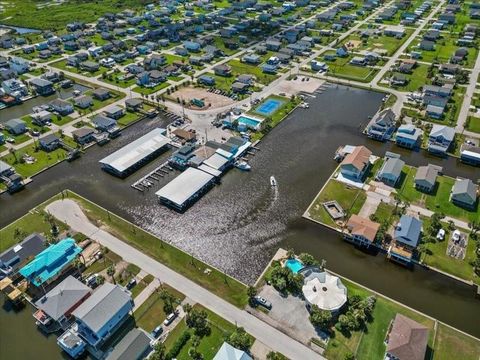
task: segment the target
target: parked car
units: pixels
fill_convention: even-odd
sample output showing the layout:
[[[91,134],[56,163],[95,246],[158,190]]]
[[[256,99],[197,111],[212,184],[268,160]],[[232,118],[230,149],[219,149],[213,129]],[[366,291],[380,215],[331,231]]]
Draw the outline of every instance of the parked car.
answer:
[[[264,298],[260,296],[255,296],[255,299],[256,303],[270,310],[272,307],[272,306],[271,302],[270,302]]]
[[[97,274],[93,274],[91,275],[85,279],[85,284],[90,287],[95,287],[97,284],[97,279],[99,275]]]
[[[437,234],[436,238],[438,239],[436,240],[440,240],[443,241],[445,237],[445,231],[444,229],[440,229]]]
[[[163,325],[167,326],[171,324],[175,319],[177,317],[177,313],[176,312],[172,312],[174,313],[169,314],[165,320],[164,319]]]
[[[455,230],[452,235],[452,239],[454,242],[458,242],[460,240],[461,234],[459,230]]]
[[[158,338],[163,332],[163,327],[162,325],[158,325],[152,332],[151,334],[154,338]]]
[[[136,279],[134,278],[132,279],[127,283],[126,288],[129,290],[133,288],[137,283]]]

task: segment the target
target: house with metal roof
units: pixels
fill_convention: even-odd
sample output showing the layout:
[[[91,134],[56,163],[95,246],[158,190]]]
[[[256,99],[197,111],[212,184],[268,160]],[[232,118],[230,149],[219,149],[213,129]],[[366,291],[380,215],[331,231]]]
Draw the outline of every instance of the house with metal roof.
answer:
[[[451,127],[445,126],[446,125],[433,124],[431,131],[429,135],[428,144],[428,151],[435,154],[441,155],[445,155],[449,149],[454,139],[455,135],[455,129]]]
[[[61,146],[61,140],[54,134],[49,134],[39,139],[39,144],[41,149],[47,152],[49,152],[53,151],[57,149]]]
[[[423,133],[423,130],[414,126],[413,124],[403,124],[398,128],[395,139],[397,145],[407,148],[412,149],[416,148],[420,146]]]
[[[19,273],[35,286],[39,286],[50,283],[60,276],[73,262],[77,257],[81,253],[82,249],[76,245],[75,240],[71,238],[66,238],[55,244],[51,245],[40,253],[30,262],[19,270]]]
[[[25,238],[19,243],[14,245],[0,254],[0,279],[4,276],[8,276],[11,272],[15,271],[26,263],[30,259],[37,255],[45,249],[46,239],[41,235],[37,233],[33,233]],[[0,165],[0,172],[1,170],[1,163]]]
[[[401,314],[396,314],[395,318],[390,327],[388,332],[386,341],[387,343],[386,358],[404,360],[402,359],[415,360],[424,360],[427,348],[429,336],[429,330],[423,325]]]
[[[26,132],[26,124],[23,120],[17,119],[12,119],[3,124],[5,125],[5,129],[10,133],[14,135],[18,135],[22,134]]]
[[[252,357],[250,356],[245,352],[241,350],[235,348],[228,343],[224,342],[218,351],[213,359],[214,360],[252,360]]]
[[[435,187],[438,174],[442,171],[441,167],[430,164],[426,166],[422,166],[418,167],[414,180],[414,185],[417,190],[427,193],[431,193]]]
[[[467,144],[462,144],[460,151],[460,157],[461,161],[467,164],[478,166],[480,165],[480,147]]]
[[[152,341],[151,337],[147,334],[142,329],[138,328],[134,328],[126,334],[118,344],[111,351],[106,358],[106,360],[140,360],[146,358],[148,354],[152,351],[151,345]]]
[[[450,198],[451,202],[456,205],[465,208],[472,210],[476,208],[477,202],[478,190],[478,186],[470,179],[461,178],[457,178],[451,191]]]
[[[65,329],[70,325],[69,320],[71,313],[85,300],[89,297],[92,291],[89,287],[70,275],[51,290],[34,303],[37,310],[32,316],[42,325],[47,327],[52,321],[58,324]]]
[[[413,252],[417,246],[420,240],[422,227],[422,222],[416,218],[407,215],[403,215],[395,228],[393,240],[389,248],[387,257],[398,262],[405,264],[409,264],[412,260]]]
[[[116,176],[124,177],[130,174],[167,149],[170,143],[170,139],[164,135],[164,129],[157,128],[153,130],[104,158],[98,162],[102,165],[102,169]]]
[[[395,187],[398,183],[401,177],[402,171],[405,165],[405,161],[401,160],[399,156],[391,156],[397,154],[387,154],[387,155],[383,164],[376,176],[376,180],[380,181],[389,186]]]
[[[119,327],[128,317],[134,306],[130,292],[121,286],[108,283],[104,283],[85,301],[72,312],[76,320],[78,335],[88,344],[96,348],[107,340]]]
[[[396,118],[394,112],[389,108],[381,111],[374,115],[367,128],[367,134],[370,138],[381,141],[386,141],[391,137],[395,130]]]

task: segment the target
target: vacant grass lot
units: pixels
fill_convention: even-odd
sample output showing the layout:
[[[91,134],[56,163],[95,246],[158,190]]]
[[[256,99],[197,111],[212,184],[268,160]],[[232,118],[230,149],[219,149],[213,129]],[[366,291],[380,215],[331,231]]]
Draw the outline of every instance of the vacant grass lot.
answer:
[[[387,36],[383,35],[377,36],[370,36],[364,43],[359,35],[352,35],[348,37],[344,43],[345,44],[352,40],[361,42],[359,46],[355,49],[353,51],[357,52],[366,50],[367,51],[373,51],[378,52],[385,51],[387,56],[392,56],[399,48],[409,37],[413,31],[413,29],[406,29],[406,34],[403,38],[399,39],[395,37]]]
[[[351,214],[358,214],[366,199],[366,195],[364,191],[356,188],[350,187],[336,180],[331,179],[322,191],[317,197],[312,205],[308,210],[311,218],[315,220],[331,226],[336,227],[335,223],[324,208],[322,203],[327,201],[336,200],[344,210],[349,212]]]
[[[353,57],[353,55],[348,55],[350,56],[342,58],[338,57],[333,61],[327,61],[328,67],[329,65],[328,75],[341,78],[348,79],[361,82],[370,82],[378,71],[378,70],[371,67],[365,66],[358,66],[349,64],[349,62]],[[329,51],[331,52],[326,52],[326,54],[332,54],[335,52]],[[323,61],[322,59],[318,59],[316,60]]]
[[[434,360],[441,360],[460,359],[464,360],[477,360],[480,353],[480,343],[471,337],[458,332],[450,327],[443,324],[439,324],[437,330],[435,342],[435,347]]]
[[[98,70],[94,72],[84,71],[79,68],[67,65],[67,60],[65,59],[50,64],[51,66],[56,68],[65,72],[69,72],[77,74],[80,74],[91,77],[96,77],[100,75],[109,71],[108,69],[100,66]]]
[[[478,133],[480,133],[480,118],[469,116],[467,122],[467,130],[472,131]]]

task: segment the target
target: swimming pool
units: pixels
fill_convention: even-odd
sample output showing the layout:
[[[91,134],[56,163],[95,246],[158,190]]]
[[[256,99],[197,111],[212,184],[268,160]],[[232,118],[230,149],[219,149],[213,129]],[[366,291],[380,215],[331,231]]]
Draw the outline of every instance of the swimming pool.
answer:
[[[288,259],[285,263],[285,267],[289,268],[295,275],[297,273],[304,267],[302,262],[296,259]]]
[[[255,112],[263,116],[269,116],[276,112],[279,108],[283,105],[284,101],[277,99],[276,99],[271,98],[266,100],[258,106],[255,110]]]
[[[260,120],[244,116],[240,116],[237,120],[239,124],[243,124],[249,128],[256,130],[258,130],[262,121]]]

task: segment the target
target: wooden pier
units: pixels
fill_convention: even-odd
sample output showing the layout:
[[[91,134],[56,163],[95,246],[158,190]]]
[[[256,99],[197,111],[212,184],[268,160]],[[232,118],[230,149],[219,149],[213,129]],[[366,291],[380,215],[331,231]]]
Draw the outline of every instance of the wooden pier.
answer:
[[[168,165],[168,162],[164,162],[159,166],[149,173],[141,178],[131,185],[131,187],[138,191],[143,192],[147,190],[152,187],[154,183],[159,181],[167,174],[174,170],[173,168]]]

